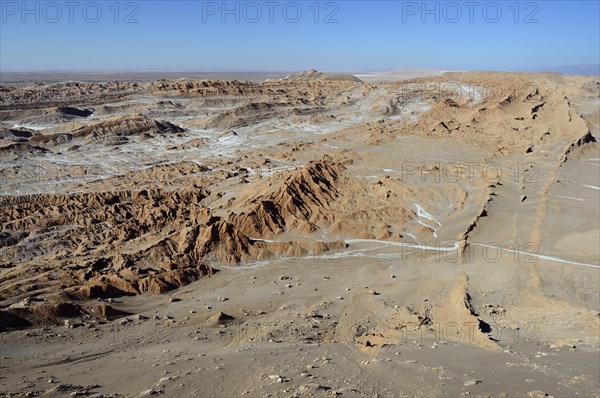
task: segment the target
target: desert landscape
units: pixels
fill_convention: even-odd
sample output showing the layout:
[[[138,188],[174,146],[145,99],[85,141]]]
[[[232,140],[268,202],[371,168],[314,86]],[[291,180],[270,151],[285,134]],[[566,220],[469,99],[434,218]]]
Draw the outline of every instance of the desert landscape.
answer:
[[[599,77],[541,73],[415,71],[405,74],[331,73],[308,71],[264,76],[125,79],[4,81],[0,87],[0,396],[181,397],[600,397],[600,81]]]

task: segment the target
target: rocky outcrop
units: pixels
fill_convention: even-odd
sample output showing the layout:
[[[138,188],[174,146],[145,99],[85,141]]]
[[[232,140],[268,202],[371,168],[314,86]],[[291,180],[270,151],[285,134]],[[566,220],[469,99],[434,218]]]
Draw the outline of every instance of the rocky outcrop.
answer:
[[[350,74],[334,73],[328,73],[320,72],[313,69],[305,71],[291,74],[283,78],[283,80],[290,81],[346,81],[362,83],[362,80]]]
[[[101,140],[107,137],[124,137],[137,135],[158,134],[180,133],[186,130],[167,121],[157,121],[141,115],[136,116],[127,116],[114,119],[105,120],[98,123],[83,127],[73,132],[73,136],[90,138],[96,140]]]

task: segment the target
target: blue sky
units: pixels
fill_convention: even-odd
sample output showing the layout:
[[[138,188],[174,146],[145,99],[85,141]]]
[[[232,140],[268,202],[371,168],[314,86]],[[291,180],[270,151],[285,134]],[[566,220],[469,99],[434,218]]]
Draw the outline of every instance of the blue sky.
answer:
[[[73,6],[64,6],[66,0],[48,1],[0,1],[0,70],[115,70],[120,69],[153,70],[247,70],[281,71],[315,69],[344,71],[381,70],[393,68],[490,69],[516,69],[600,63],[600,1],[476,1],[477,5],[464,1],[447,2],[373,1],[240,1],[236,2],[208,1],[73,1]],[[223,3],[231,13],[224,13]]]

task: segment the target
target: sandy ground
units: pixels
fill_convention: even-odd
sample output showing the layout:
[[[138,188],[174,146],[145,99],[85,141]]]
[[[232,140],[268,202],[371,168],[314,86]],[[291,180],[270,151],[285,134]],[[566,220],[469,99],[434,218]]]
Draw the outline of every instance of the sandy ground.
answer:
[[[600,393],[600,222],[599,79],[555,74],[431,73],[408,80],[320,73],[313,71],[263,83],[202,81],[54,84],[3,89],[0,149],[1,239],[0,297],[1,355],[0,394],[37,396],[390,396],[598,397]]]

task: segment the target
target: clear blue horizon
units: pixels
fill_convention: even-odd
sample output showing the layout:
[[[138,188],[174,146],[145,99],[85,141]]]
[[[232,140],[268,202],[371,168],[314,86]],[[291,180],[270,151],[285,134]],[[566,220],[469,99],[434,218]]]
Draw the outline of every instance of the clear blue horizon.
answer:
[[[390,1],[240,1],[236,2],[188,1],[20,1],[0,0],[0,71],[92,70],[178,70],[285,71],[311,69],[330,71],[370,71],[405,68],[461,70],[533,70],[566,65],[600,65],[600,2],[596,1],[477,1],[432,2]]]

